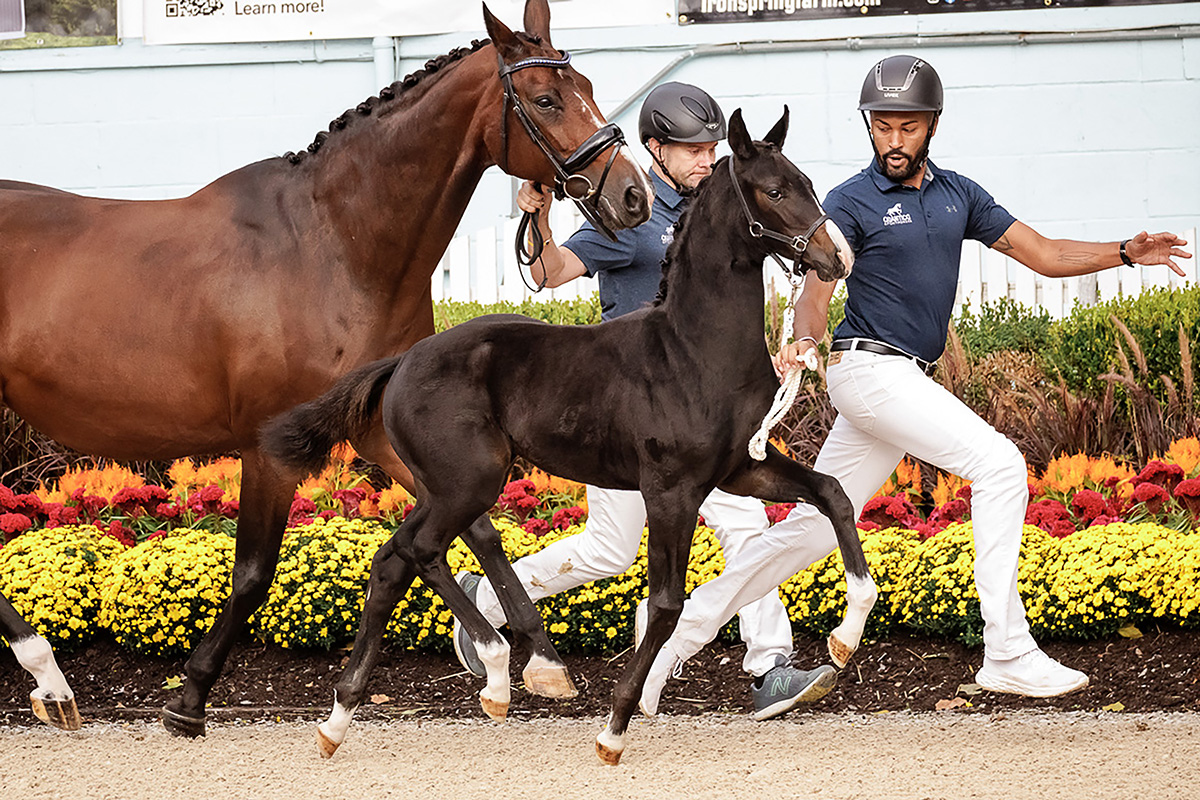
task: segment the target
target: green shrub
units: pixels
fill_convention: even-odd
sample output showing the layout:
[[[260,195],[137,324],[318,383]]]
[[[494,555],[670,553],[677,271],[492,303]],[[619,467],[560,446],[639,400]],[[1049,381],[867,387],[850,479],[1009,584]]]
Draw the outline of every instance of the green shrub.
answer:
[[[594,294],[571,300],[559,299],[537,300],[527,299],[519,304],[503,301],[487,305],[476,302],[467,302],[444,300],[435,304],[434,309],[435,328],[440,331],[474,318],[489,314],[518,314],[554,324],[597,324],[602,320],[598,295]]]
[[[983,305],[977,315],[966,305],[955,323],[955,328],[970,358],[975,361],[995,352],[1009,350],[1040,353],[1047,347],[1050,341],[1052,321],[1046,309],[1031,309],[1013,300],[1002,298],[996,302]]]

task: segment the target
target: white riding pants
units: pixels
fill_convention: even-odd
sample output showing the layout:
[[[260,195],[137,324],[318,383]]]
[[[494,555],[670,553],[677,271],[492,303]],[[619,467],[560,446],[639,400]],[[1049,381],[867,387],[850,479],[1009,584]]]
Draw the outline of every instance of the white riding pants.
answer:
[[[646,521],[646,507],[639,491],[604,489],[587,485],[589,514],[583,532],[557,541],[538,552],[519,559],[512,566],[531,600],[535,601],[584,584],[624,573],[635,561]],[[751,602],[723,617],[726,621],[739,612],[740,635],[747,646],[742,668],[754,676],[762,675],[774,666],[776,654],[790,657],[792,650],[790,620],[774,586],[761,590]],[[739,556],[747,544],[769,526],[761,500],[728,494],[718,489],[707,497],[699,511],[721,544],[727,562]],[[498,628],[507,621],[490,582],[485,577],[479,586],[476,604],[490,623]],[[687,603],[705,616],[716,616],[718,609],[707,610],[704,603]],[[717,625],[710,639],[720,631]]]
[[[892,473],[906,453],[973,482],[971,502],[976,558],[974,576],[984,622],[985,653],[993,659],[1016,658],[1036,648],[1017,589],[1018,559],[1028,495],[1026,463],[1016,447],[949,392],[925,374],[908,358],[848,350],[827,371],[828,392],[838,415],[813,468],[838,478],[853,504],[856,516]],[[744,604],[771,592],[795,573],[826,557],[838,546],[832,524],[811,505],[799,504],[789,516],[740,549],[720,576],[695,590],[686,604],[676,629],[665,646],[684,661],[713,639],[726,619]]]

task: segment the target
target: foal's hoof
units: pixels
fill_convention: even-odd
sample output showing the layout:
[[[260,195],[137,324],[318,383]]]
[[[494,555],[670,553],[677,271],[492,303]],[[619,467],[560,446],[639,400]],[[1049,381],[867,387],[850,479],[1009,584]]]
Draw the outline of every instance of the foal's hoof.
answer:
[[[318,751],[321,758],[326,759],[331,758],[338,748],[340,743],[334,741],[325,734],[320,725],[317,726],[317,741]]]
[[[174,711],[168,706],[164,706],[162,713],[162,722],[164,726],[172,735],[190,738],[195,738],[205,736],[205,718],[188,716]]]
[[[835,633],[829,636],[827,644],[830,656],[834,663],[839,669],[845,667],[849,662],[856,651],[857,647],[851,647],[839,639]]]
[[[480,694],[480,701],[482,709],[487,716],[495,721],[504,722],[506,719],[509,703],[493,700]]]
[[[625,747],[625,737],[614,735],[608,726],[597,736],[595,746],[596,752],[602,763],[609,766],[618,766]]]
[[[60,699],[41,698],[31,693],[30,699],[33,712],[37,718],[47,724],[60,729],[70,731],[80,730],[81,720],[74,698]]]
[[[544,665],[546,666],[528,667],[523,672],[524,683],[526,690],[533,694],[549,698],[562,699],[569,699],[577,696],[578,692],[565,666]]]

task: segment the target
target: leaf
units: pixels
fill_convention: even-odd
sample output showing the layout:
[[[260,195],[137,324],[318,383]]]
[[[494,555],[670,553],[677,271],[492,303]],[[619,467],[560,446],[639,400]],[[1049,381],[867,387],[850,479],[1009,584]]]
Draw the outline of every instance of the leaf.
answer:
[[[391,697],[385,694],[374,694],[369,697],[371,703],[378,704],[388,703],[393,699]]]
[[[170,690],[178,689],[182,687],[183,683],[182,677],[175,675],[166,678],[163,683],[163,688]]]
[[[1142,638],[1143,634],[1135,625],[1130,624],[1121,628],[1117,631],[1120,636],[1130,639],[1135,639]]]
[[[952,699],[944,699],[937,702],[934,708],[938,711],[952,710],[965,707],[970,707],[970,703],[962,697],[956,697]]]
[[[1103,706],[1102,710],[1114,712],[1119,712],[1124,710],[1125,708],[1124,704],[1118,701],[1118,702]]]
[[[982,691],[982,687],[976,683],[968,683],[964,684],[960,684],[957,689],[956,694],[970,696],[974,696],[980,694]]]

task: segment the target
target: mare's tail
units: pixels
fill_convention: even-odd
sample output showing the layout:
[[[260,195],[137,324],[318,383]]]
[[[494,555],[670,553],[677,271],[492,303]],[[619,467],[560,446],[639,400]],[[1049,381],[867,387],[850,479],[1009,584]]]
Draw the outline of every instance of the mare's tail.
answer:
[[[333,447],[339,443],[365,434],[371,427],[385,387],[402,357],[396,356],[370,363],[345,375],[323,395],[268,420],[260,429],[260,442],[265,452],[285,465],[309,474],[319,472],[329,461]]]

